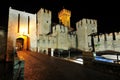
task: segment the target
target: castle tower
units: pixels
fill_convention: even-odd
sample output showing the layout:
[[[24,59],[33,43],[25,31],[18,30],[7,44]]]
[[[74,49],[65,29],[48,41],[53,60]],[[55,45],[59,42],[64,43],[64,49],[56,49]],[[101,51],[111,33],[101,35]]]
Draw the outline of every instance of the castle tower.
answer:
[[[92,36],[88,36],[94,33],[97,33],[97,21],[92,19],[83,19],[81,20],[80,21],[76,23],[77,34],[78,42],[78,49],[85,51],[92,51],[91,37]]]
[[[36,51],[37,47],[37,43],[36,28],[36,14],[32,14],[24,11],[20,11],[15,9],[12,9],[10,6],[9,10],[8,21],[8,26],[7,41],[7,51],[6,56],[7,54],[6,60],[8,61],[13,60],[12,56],[15,49],[17,48],[17,50],[27,50]]]
[[[61,10],[58,14],[59,22],[63,22],[61,23],[66,27],[70,28],[70,23],[71,11],[67,10],[68,9],[65,9]]]
[[[38,29],[37,33],[38,35],[41,34],[49,34],[47,33],[51,32],[51,11],[41,8],[37,13],[37,29]]]

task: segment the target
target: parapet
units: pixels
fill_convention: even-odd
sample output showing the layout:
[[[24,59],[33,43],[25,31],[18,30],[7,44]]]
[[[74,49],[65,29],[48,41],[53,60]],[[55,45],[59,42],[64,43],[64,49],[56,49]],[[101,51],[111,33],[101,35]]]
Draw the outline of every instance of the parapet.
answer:
[[[58,24],[54,26],[53,27],[53,32],[56,32],[57,31],[62,33],[63,31],[63,33],[68,32],[68,31],[67,27],[63,27],[65,26]]]
[[[113,36],[112,33],[109,33],[108,36]]]
[[[87,19],[83,18],[81,21],[82,24],[97,24],[97,20],[93,19]]]
[[[97,20],[93,19],[87,19],[83,18],[83,19],[77,22],[76,21],[76,25],[77,29],[79,26],[88,25],[95,25],[93,26],[97,27]]]
[[[51,11],[43,8],[42,8],[36,13],[40,14],[39,13],[47,14],[51,15]]]

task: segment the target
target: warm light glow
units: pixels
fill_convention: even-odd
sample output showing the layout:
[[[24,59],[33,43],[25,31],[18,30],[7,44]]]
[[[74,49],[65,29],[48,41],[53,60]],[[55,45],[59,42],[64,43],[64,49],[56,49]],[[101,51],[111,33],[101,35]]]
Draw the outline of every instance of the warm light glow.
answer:
[[[20,60],[24,60],[23,53],[17,53],[17,55]]]
[[[20,28],[20,34],[23,35],[27,35],[27,29],[25,28]]]
[[[61,21],[64,26],[69,27],[70,27],[70,22],[71,12],[68,10],[64,9],[58,13],[59,20]]]
[[[26,50],[28,46],[26,45],[28,45],[27,38],[29,36],[25,35],[21,35],[16,38],[20,38],[24,39],[23,50]]]

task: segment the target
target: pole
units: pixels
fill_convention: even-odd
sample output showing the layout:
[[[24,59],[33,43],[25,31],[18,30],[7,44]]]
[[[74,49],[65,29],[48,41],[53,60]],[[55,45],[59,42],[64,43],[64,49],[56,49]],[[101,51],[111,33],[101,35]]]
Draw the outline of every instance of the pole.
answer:
[[[118,53],[117,54],[117,64],[119,62]]]
[[[94,41],[93,35],[92,33],[91,37],[92,49],[93,47],[92,52],[95,52]]]
[[[68,52],[68,56],[70,59],[70,49]]]

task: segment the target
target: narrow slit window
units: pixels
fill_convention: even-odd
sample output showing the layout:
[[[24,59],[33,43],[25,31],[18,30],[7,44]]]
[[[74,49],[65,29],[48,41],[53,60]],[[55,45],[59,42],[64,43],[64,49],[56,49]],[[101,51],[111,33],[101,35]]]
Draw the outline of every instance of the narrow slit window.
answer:
[[[30,26],[30,16],[28,16],[28,35],[30,32],[29,30]]]
[[[20,26],[20,14],[18,14],[18,31],[17,31],[19,34]]]

